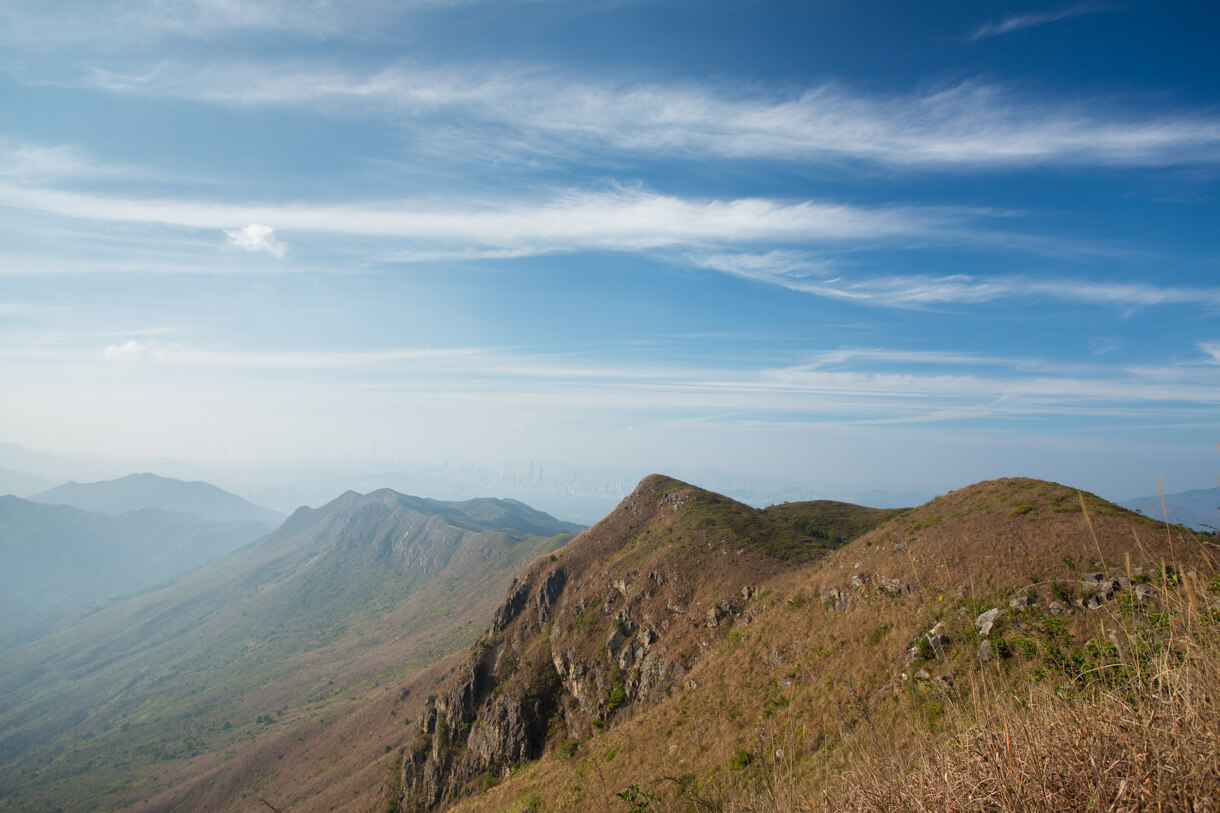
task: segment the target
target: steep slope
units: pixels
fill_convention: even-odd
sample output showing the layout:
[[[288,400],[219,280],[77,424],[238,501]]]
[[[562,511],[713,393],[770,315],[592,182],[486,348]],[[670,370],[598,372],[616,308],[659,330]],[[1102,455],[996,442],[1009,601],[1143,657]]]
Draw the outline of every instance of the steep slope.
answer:
[[[91,513],[67,506],[42,504],[8,496],[0,497],[0,617],[3,621],[0,643],[20,633],[17,622],[71,609],[114,594],[144,588],[235,550],[268,533],[265,525],[255,522],[217,522],[190,515],[147,508],[114,516]]]
[[[202,481],[188,482],[147,473],[137,473],[113,480],[88,483],[69,482],[36,494],[28,499],[35,502],[72,506],[88,512],[115,515],[146,508],[189,514],[214,521],[240,521],[262,523],[267,531],[273,530],[285,518],[281,513],[257,506],[236,495]]]
[[[566,526],[520,505],[491,500],[439,504],[382,490],[365,496],[349,493],[318,509],[299,509],[272,535],[163,587],[101,605],[37,643],[7,651],[0,672],[0,809],[83,809],[149,805],[151,809],[244,809],[241,798],[257,789],[290,801],[321,797],[359,771],[342,740],[326,738],[332,726],[361,719],[361,707],[385,702],[391,711],[405,699],[387,688],[466,645],[474,636],[510,577],[521,565],[567,541]],[[274,760],[304,743],[308,734],[322,746],[307,771],[298,760]]]
[[[829,543],[738,502],[656,474],[645,479],[613,513],[557,553],[534,563],[517,579],[485,638],[439,697],[426,708],[418,740],[408,746],[403,769],[404,805],[429,809],[467,795],[484,779],[542,754],[550,738],[580,740],[605,727],[626,704],[654,705],[682,686],[686,675],[708,646],[709,629],[732,626],[761,582],[825,554]]]
[[[907,755],[978,697],[1031,685],[1088,686],[1126,666],[1110,641],[1115,617],[1155,625],[1163,601],[1179,590],[1206,601],[1216,553],[1188,536],[1094,497],[1052,483],[1023,479],[982,482],[891,518],[837,550],[762,513],[665,478],[650,477],[605,520],[553,555],[534,562],[516,581],[487,633],[426,706],[403,752],[398,805],[405,810],[452,808],[462,810],[612,808],[785,810],[835,791],[860,748]],[[993,608],[992,626],[981,634],[978,616]]]

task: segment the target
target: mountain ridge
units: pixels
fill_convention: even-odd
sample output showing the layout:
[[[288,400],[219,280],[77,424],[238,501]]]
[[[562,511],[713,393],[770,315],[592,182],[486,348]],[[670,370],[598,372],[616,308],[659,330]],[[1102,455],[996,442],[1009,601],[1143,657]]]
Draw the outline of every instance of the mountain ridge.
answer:
[[[827,555],[833,544],[729,498],[662,475],[649,475],[604,519],[547,558],[536,560],[516,579],[489,630],[463,668],[425,709],[414,744],[407,745],[402,769],[403,809],[438,809],[463,797],[480,777],[541,756],[556,725],[568,740],[587,739],[606,726],[623,706],[661,703],[683,680],[707,646],[702,630],[730,627],[761,582]]]
[[[1086,592],[1104,582],[1117,597],[1124,589],[1118,575],[1134,561],[1174,561],[1187,550],[1166,539],[1165,526],[1084,492],[1046,481],[1009,478],[975,484],[890,516],[839,547],[808,536],[804,546],[784,537],[769,544],[747,544],[733,533],[761,529],[749,522],[763,513],[672,479],[650,476],[603,521],[521,573],[466,663],[435,690],[403,752],[397,798],[385,801],[401,810],[496,810],[513,803],[540,806],[543,799],[559,808],[614,803],[618,788],[641,790],[644,776],[676,776],[675,785],[651,785],[648,795],[697,807],[705,788],[698,776],[725,777],[769,753],[740,735],[756,728],[765,745],[776,709],[802,709],[801,754],[813,776],[836,765],[815,745],[855,736],[842,724],[893,718],[897,742],[913,736],[914,713],[891,705],[907,691],[917,712],[983,665],[965,645],[974,616],[994,602],[1043,613],[1049,596],[1073,596],[1082,603],[1065,607],[1074,635],[1087,635],[1089,614],[1110,599]],[[1191,558],[1215,568],[1215,555],[1197,547]],[[934,641],[927,657],[917,645],[925,633]],[[913,680],[911,658],[929,665]],[[597,764],[597,787],[583,773]]]
[[[173,805],[195,809],[222,788],[249,783],[267,748],[309,748],[286,731],[313,732],[325,743],[329,734],[322,720],[358,718],[357,700],[388,704],[387,713],[403,706],[394,684],[422,669],[430,668],[473,638],[509,579],[522,564],[568,540],[564,524],[554,520],[555,537],[506,533],[489,526],[452,525],[441,515],[418,515],[410,498],[384,491],[366,495],[343,495],[318,509],[304,508],[265,538],[157,589],[102,603],[33,644],[9,650],[0,666],[0,796],[21,809],[92,809],[95,804],[160,810]],[[344,780],[331,776],[301,790],[323,798]],[[129,777],[124,783],[113,783],[113,773]],[[530,511],[521,512],[531,522],[541,522]],[[44,685],[43,675],[60,676]]]

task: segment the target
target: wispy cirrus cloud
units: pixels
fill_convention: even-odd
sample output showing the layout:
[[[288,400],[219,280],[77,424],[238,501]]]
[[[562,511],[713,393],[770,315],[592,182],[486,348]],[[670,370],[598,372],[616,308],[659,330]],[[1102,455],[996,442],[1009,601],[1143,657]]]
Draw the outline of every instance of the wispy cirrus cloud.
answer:
[[[554,398],[553,381],[566,380],[574,398],[590,392],[618,399],[624,405],[691,409],[710,404],[752,411],[862,410],[875,412],[971,409],[988,415],[1069,414],[1100,409],[1118,415],[1130,403],[1178,403],[1185,409],[1220,404],[1220,379],[1214,369],[1186,366],[1160,368],[1154,377],[1141,368],[1096,365],[1086,369],[1037,359],[1004,359],[950,351],[913,351],[891,348],[851,348],[821,352],[807,363],[761,368],[676,367],[670,363],[627,365],[577,356],[534,355],[503,348],[396,348],[347,351],[306,351],[216,350],[163,342],[153,338],[108,344],[101,355],[106,361],[170,366],[293,371],[330,370],[375,370],[391,365],[412,364],[422,378],[413,377],[412,391],[452,392],[465,390],[463,380],[522,398],[537,390]],[[97,354],[65,348],[15,357],[89,360]],[[378,376],[374,389],[389,388]],[[992,367],[991,375],[976,371]]]
[[[565,190],[543,200],[489,200],[452,204],[411,199],[362,204],[280,204],[252,205],[186,200],[110,197],[38,187],[0,184],[0,204],[75,218],[223,230],[241,240],[252,240],[245,227],[234,228],[234,223],[273,224],[258,227],[277,231],[349,235],[410,241],[423,248],[453,247],[460,251],[479,249],[537,254],[586,250],[630,251],[762,241],[830,241],[906,237],[934,233],[965,216],[950,209],[911,207],[865,207],[812,201],[790,202],[761,198],[691,199],[622,186],[604,191]]]
[[[318,372],[342,372],[344,377],[327,382],[327,393],[358,393],[361,401],[388,405],[406,397],[412,405],[460,411],[483,409],[489,397],[510,411],[607,410],[664,420],[716,414],[716,423],[774,425],[789,422],[835,426],[914,423],[1001,428],[1047,419],[1104,417],[1114,421],[1174,420],[1216,427],[1216,408],[1220,403],[1220,369],[1214,365],[1169,365],[1151,376],[1143,369],[1120,365],[1071,366],[1044,359],[1008,359],[953,350],[914,350],[886,347],[827,350],[804,362],[778,366],[675,365],[672,359],[626,361],[582,353],[531,353],[520,348],[400,347],[332,351],[272,350],[253,348],[216,349],[165,342],[157,338],[133,338],[99,347],[95,344],[31,343],[0,348],[11,370],[42,369],[49,362],[121,369],[127,382],[159,382],[170,368],[204,370],[218,385],[246,371],[275,372],[282,386],[315,387]]]
[[[63,217],[174,228],[219,230],[230,245],[251,253],[284,257],[287,244],[277,234],[325,235],[340,234],[380,241],[377,256],[383,262],[422,262],[479,259],[490,260],[593,251],[632,253],[660,257],[817,296],[865,305],[905,308],[979,304],[1003,300],[1048,301],[1134,308],[1184,304],[1220,308],[1220,288],[1078,279],[952,274],[885,275],[845,266],[827,253],[866,242],[871,246],[922,241],[956,243],[980,239],[976,212],[942,207],[858,206],[818,201],[795,202],[757,198],[726,200],[684,198],[630,186],[599,190],[561,190],[545,199],[498,199],[455,204],[409,199],[358,204],[243,204],[210,201],[116,197],[0,182],[0,204]],[[196,262],[183,265],[129,261],[115,265],[90,261],[90,271],[221,272],[231,269]],[[7,274],[54,273],[57,269],[32,262],[7,266]],[[757,245],[792,246],[757,251]],[[63,270],[77,272],[81,266],[68,264]]]
[[[0,137],[0,178],[26,183],[52,183],[62,181],[78,182],[82,181],[145,178],[151,175],[145,167],[130,165],[105,163],[98,160],[86,150],[77,145],[69,144],[7,143]]]
[[[634,154],[814,162],[857,160],[913,169],[1002,167],[1058,164],[1156,166],[1220,161],[1220,120],[1213,115],[1120,109],[1090,100],[1028,98],[998,85],[975,81],[906,94],[863,94],[832,84],[782,90],[755,86],[682,82],[629,84],[558,77],[542,69],[514,68],[471,70],[394,67],[358,74],[343,66],[251,63],[246,65],[163,62],[148,71],[132,75],[98,71],[76,83],[117,93],[184,98],[225,105],[358,109],[392,119],[435,149],[524,151],[587,160],[606,151]]]
[[[257,33],[281,33],[313,39],[371,36],[394,17],[415,11],[442,6],[465,5],[478,0],[407,0],[398,3],[381,0],[264,0],[255,4],[233,0],[100,0],[86,4],[49,0],[39,3],[16,3],[0,6],[0,40],[23,48],[87,44],[99,49],[119,44],[145,46],[168,39],[200,39],[228,34]],[[99,32],[105,32],[105,41],[99,41]]]
[[[761,254],[746,252],[689,253],[686,258],[695,265],[823,297],[866,304],[913,308],[949,304],[977,304],[1003,300],[1049,301],[1129,307],[1149,307],[1165,305],[1199,305],[1220,308],[1220,287],[1163,286],[1147,283],[1119,283],[1094,280],[1046,279],[1024,276],[986,276],[966,274],[936,275],[873,275],[847,272],[832,263],[810,258],[800,251],[774,251]]]
[[[367,351],[267,352],[221,351],[197,348],[176,344],[166,344],[154,339],[130,339],[124,342],[107,345],[102,352],[103,359],[113,362],[144,362],[187,367],[209,367],[239,369],[320,370],[350,369],[406,362],[448,360],[485,353],[478,348],[399,348]]]
[[[1106,7],[1093,4],[1082,4],[1054,11],[1009,16],[998,22],[986,24],[976,29],[970,36],[970,40],[979,40],[1076,17],[1108,10]]]

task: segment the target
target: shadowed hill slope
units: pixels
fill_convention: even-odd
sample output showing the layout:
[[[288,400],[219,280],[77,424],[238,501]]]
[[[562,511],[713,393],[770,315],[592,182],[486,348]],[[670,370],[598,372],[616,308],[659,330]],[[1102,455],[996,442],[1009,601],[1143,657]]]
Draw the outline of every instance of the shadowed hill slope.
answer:
[[[365,496],[349,493],[319,509],[299,509],[272,535],[167,586],[96,606],[37,643],[7,651],[0,675],[0,809],[94,809],[98,805],[155,809],[246,809],[241,797],[258,787],[290,799],[322,798],[363,767],[364,753],[319,733],[340,721],[359,721],[363,702],[400,704],[405,698],[386,695],[386,687],[464,647],[481,626],[510,577],[521,565],[567,541],[570,527],[524,506],[491,500],[446,505],[381,490]],[[271,749],[279,756],[307,748],[308,733],[312,758],[330,764],[333,770],[283,771],[301,761],[264,761]],[[403,726],[387,714],[381,724]]]
[[[1118,651],[1097,643],[1097,623],[1127,610],[1157,618],[1158,589],[1206,592],[1216,553],[1178,528],[1167,528],[1102,500],[1053,483],[1018,478],[976,484],[894,516],[837,550],[772,516],[667,478],[648,477],[610,516],[551,556],[536,560],[515,582],[487,633],[426,706],[403,750],[397,802],[400,809],[613,809],[632,799],[659,809],[793,809],[831,789],[865,740],[896,753],[910,753],[956,705],[969,702],[975,680],[986,686],[1091,685]],[[980,634],[975,617],[994,607],[993,630]],[[798,796],[778,799],[781,781]],[[393,782],[388,782],[384,802],[395,805]],[[1165,586],[1135,589],[1160,577]]]

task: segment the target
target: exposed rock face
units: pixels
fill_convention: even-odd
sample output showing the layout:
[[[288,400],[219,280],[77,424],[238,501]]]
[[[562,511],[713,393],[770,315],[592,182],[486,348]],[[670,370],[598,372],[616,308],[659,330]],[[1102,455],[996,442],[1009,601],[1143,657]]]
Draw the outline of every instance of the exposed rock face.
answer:
[[[566,582],[566,572],[561,568],[557,568],[549,574],[537,592],[536,599],[539,626],[544,625],[549,618],[551,607],[558,597]]]
[[[448,679],[445,690],[430,700],[420,718],[413,743],[403,755],[401,808],[408,810],[438,810],[480,786],[484,778],[541,755],[550,737],[575,739],[591,736],[595,727],[611,726],[634,705],[656,703],[685,681],[690,665],[733,625],[751,622],[751,602],[761,601],[753,584],[785,567],[784,559],[752,549],[752,539],[780,540],[784,554],[811,539],[736,502],[662,478],[648,478],[610,516],[555,555],[537,560],[514,581],[487,634],[475,647],[464,666]],[[878,595],[890,585],[876,584]]]

